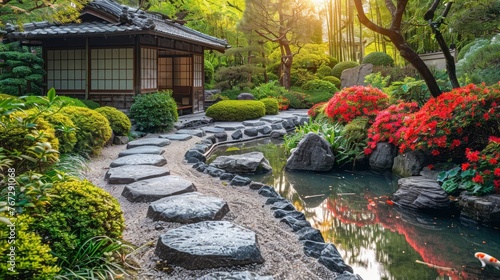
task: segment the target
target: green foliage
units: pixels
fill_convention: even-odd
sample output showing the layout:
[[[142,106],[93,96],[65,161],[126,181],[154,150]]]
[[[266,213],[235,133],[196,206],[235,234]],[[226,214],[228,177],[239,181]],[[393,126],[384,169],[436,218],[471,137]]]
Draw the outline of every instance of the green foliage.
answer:
[[[341,88],[341,80],[338,78],[334,76],[324,76],[322,79],[322,80],[327,81],[335,85],[336,88],[339,89]]]
[[[243,92],[241,88],[237,87],[233,87],[235,88],[224,90],[222,91],[220,95],[223,97],[224,97],[231,100],[236,100],[239,94]]]
[[[301,139],[308,133],[314,133],[322,136],[332,147],[334,151],[336,147],[339,136],[340,137],[343,126],[339,124],[333,124],[325,120],[314,120],[316,121],[311,121],[297,128],[294,134],[289,134],[284,136],[284,145],[287,151],[290,152],[292,148],[296,148]]]
[[[431,96],[429,91],[427,85],[424,80],[418,80],[414,78],[410,77],[406,77],[403,82],[394,82],[384,91],[388,92],[391,100],[391,103],[395,103],[399,100],[406,102],[416,102],[420,107],[428,101]]]
[[[470,47],[462,60],[458,61],[457,66],[457,74],[469,82],[477,84],[484,82],[488,85],[492,85],[498,83],[500,80],[500,35],[493,38],[488,44],[484,44],[484,41],[480,40],[477,43]]]
[[[367,131],[369,123],[369,118],[365,117],[358,117],[353,120],[347,124],[344,128],[341,133],[341,137],[337,140],[337,147],[334,151],[335,156],[337,164],[342,165],[349,163],[351,163],[354,170],[355,164],[361,159],[365,157],[365,153],[364,152],[367,145]]]
[[[316,80],[311,80],[307,82],[302,86],[302,90],[306,93],[312,94],[329,93],[331,98],[331,96],[338,91],[338,88],[333,84],[327,81],[322,80],[318,79],[314,79]],[[316,103],[318,102],[313,102]]]
[[[82,155],[97,155],[101,150],[109,139],[111,138],[112,132],[109,122],[104,116],[93,110],[87,108],[71,106],[63,107],[60,112],[68,116],[71,120],[78,128],[77,135],[77,143],[75,144],[74,151]]]
[[[245,120],[256,119],[265,116],[266,110],[264,103],[254,100],[223,100],[209,107],[206,111],[206,116],[210,117],[217,121],[241,121]]]
[[[317,73],[318,69],[323,65],[325,65],[331,68],[336,62],[332,57],[327,54],[327,46],[324,44],[305,44],[300,50],[294,57],[293,64],[293,68],[298,68],[302,69],[307,70],[311,73]]]
[[[354,61],[344,61],[335,65],[332,69],[332,75],[340,79],[341,77],[342,72],[347,69],[353,68],[359,66],[359,63]]]
[[[26,47],[22,47],[17,43],[12,43],[5,48],[0,50],[0,86],[5,94],[6,93],[18,96],[36,93],[40,93],[43,86],[43,77],[46,73],[43,69],[43,60],[40,56],[32,52]]]
[[[289,100],[290,104],[289,108],[298,109],[307,109],[311,107],[311,105],[306,99],[306,94],[301,92],[295,91],[291,91],[287,93],[283,95],[283,96]]]
[[[130,110],[131,117],[134,119],[139,130],[146,132],[163,132],[171,130],[178,119],[177,105],[174,99],[173,99],[171,91],[162,91],[157,93],[147,94],[142,94],[134,96],[134,102],[131,107]]]
[[[113,238],[121,237],[124,227],[124,221],[118,201],[110,194],[88,181],[77,181],[75,180],[55,183],[51,191],[52,197],[49,204],[45,208],[43,214],[43,218],[34,222],[32,230],[38,232],[45,242],[50,243],[55,255],[64,263],[74,255],[87,239],[97,236],[104,235]]]
[[[53,279],[60,270],[60,267],[57,266],[57,258],[51,254],[51,249],[48,245],[43,243],[41,238],[36,232],[29,230],[29,225],[33,223],[34,218],[27,215],[18,215],[14,218],[10,219],[15,227],[10,227],[5,223],[0,222],[0,232],[2,233],[0,237],[0,279],[24,280],[27,279],[44,279],[48,280]],[[10,255],[12,251],[15,255],[15,266],[8,262],[11,260]],[[14,232],[14,239],[7,238],[13,230]],[[10,250],[11,247],[15,247],[15,251]],[[13,268],[14,272],[8,269]],[[16,243],[11,243],[13,241]]]
[[[100,104],[92,100],[86,99],[82,99],[80,100],[87,108],[95,110],[96,109],[100,107]]]
[[[382,72],[378,72],[376,73],[372,73],[365,76],[365,81],[364,79],[365,84],[370,85],[368,86],[374,87],[379,89],[384,90],[384,88],[388,86],[390,78],[390,76],[385,76],[385,77],[380,73]]]
[[[214,79],[215,71],[214,67],[211,62],[205,59],[204,62],[204,78],[205,84],[207,84],[209,85],[213,83]]]
[[[75,145],[77,141],[76,136],[76,131],[77,127],[70,118],[60,113],[52,113],[46,112],[42,114],[45,119],[54,127],[57,139],[59,139],[59,153],[68,153],[72,152]]]
[[[72,98],[67,96],[58,96],[58,100],[51,105],[52,109],[53,109],[64,106],[73,106],[87,108],[87,106],[80,100],[76,98]],[[40,96],[25,96],[27,97],[23,97],[25,101],[25,104],[26,108],[32,108],[38,106],[46,106],[48,105],[48,101],[42,97]]]
[[[94,110],[101,114],[108,119],[111,128],[115,135],[120,136],[125,136],[129,134],[131,128],[131,124],[130,120],[126,114],[119,110],[113,107],[107,106],[103,106]]]
[[[255,65],[250,64],[242,65],[218,68],[215,73],[215,79],[216,83],[214,87],[223,90],[231,89],[235,87],[241,87],[239,88],[249,87],[253,87],[253,83],[248,81],[248,77],[257,76],[263,72],[262,68]]]
[[[370,53],[364,57],[362,63],[365,64],[372,64],[375,66],[393,66],[394,62],[393,58],[389,55],[383,52],[374,52]]]
[[[306,69],[298,68],[299,69],[292,68],[291,73],[291,85],[299,87],[311,80],[317,79],[316,78],[316,76],[310,71]]]
[[[51,177],[57,176],[63,174],[67,177],[69,176],[71,177],[78,178],[82,180],[85,178],[85,174],[89,169],[86,158],[78,154],[70,153],[72,154],[61,154],[59,161],[50,167],[46,174]]]
[[[261,84],[250,91],[257,101],[258,100],[263,99],[263,98],[272,97],[276,98],[288,92],[285,88],[280,85],[277,81],[270,81],[270,82],[263,84]]]
[[[279,104],[277,99],[275,98],[265,98],[258,100],[265,104],[265,114],[268,115],[275,115],[279,113]]]
[[[316,73],[316,75],[319,79],[323,79],[326,76],[330,76],[332,68],[329,66],[325,64],[322,64],[318,69]]]

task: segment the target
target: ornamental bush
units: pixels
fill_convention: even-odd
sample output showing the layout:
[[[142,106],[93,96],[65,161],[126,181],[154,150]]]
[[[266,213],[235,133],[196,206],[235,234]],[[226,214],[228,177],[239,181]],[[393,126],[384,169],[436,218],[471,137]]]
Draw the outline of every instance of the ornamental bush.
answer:
[[[493,136],[489,138],[489,143],[483,151],[472,150],[468,148],[465,149],[466,162],[461,164],[461,166],[450,170],[441,172],[438,177],[438,181],[442,184],[442,188],[447,192],[451,194],[455,194],[459,191],[465,190],[477,195],[483,195],[493,193],[500,193],[500,138]]]
[[[265,114],[268,115],[275,115],[279,113],[279,104],[277,99],[275,98],[264,98],[260,100],[258,100],[265,104]]]
[[[428,151],[439,160],[462,160],[466,147],[475,150],[482,150],[487,144],[489,136],[500,136],[500,111],[497,106],[500,102],[500,85],[488,87],[481,85],[468,84],[469,85],[443,93],[439,97],[430,99],[419,111],[406,117],[400,133],[401,134],[400,151],[415,150],[421,150]]]
[[[346,61],[336,64],[332,69],[332,76],[334,76],[340,79],[341,77],[342,72],[347,69],[353,68],[359,66],[359,63],[354,61]]]
[[[393,66],[394,62],[393,58],[389,55],[383,52],[374,52],[370,53],[364,57],[362,63],[365,64],[372,64],[375,66]]]
[[[358,86],[352,86],[354,87],[344,88],[333,96],[329,101],[325,111],[327,116],[332,119],[332,121],[341,123],[342,124],[346,124],[358,117],[365,116],[369,118],[370,122],[374,120],[379,111],[386,109],[390,103],[387,95],[378,89],[370,87]]]
[[[331,95],[332,97],[334,93],[338,91],[338,88],[333,84],[327,81],[322,80],[318,79],[314,79],[307,82],[303,85],[302,86],[302,90],[306,93],[312,94],[323,93],[327,93]]]
[[[378,113],[374,122],[368,130],[368,146],[364,154],[370,154],[379,142],[388,142],[397,146],[400,138],[400,129],[406,116],[419,110],[418,104],[415,102],[408,103],[402,102],[390,106],[386,109]]]
[[[88,181],[83,181],[76,180],[55,183],[51,191],[52,196],[42,213],[43,218],[37,220],[33,223],[32,230],[40,234],[45,242],[49,244],[56,255],[64,259],[75,253],[85,240],[95,236],[107,236],[113,238],[117,238],[122,235],[124,228],[124,219],[118,202],[112,195]]]
[[[104,106],[96,109],[95,110],[106,118],[109,122],[111,128],[115,135],[120,136],[125,136],[129,134],[131,128],[131,124],[130,120],[126,114],[119,110],[113,107],[108,106]]]
[[[326,102],[321,102],[314,105],[309,109],[307,113],[309,117],[313,120],[315,120],[319,115],[324,114],[325,110],[326,107],[328,103]]]
[[[171,130],[178,119],[177,105],[173,97],[171,91],[163,91],[155,93],[135,95],[134,102],[131,107],[130,110],[131,117],[135,120],[137,127],[140,131],[149,132],[165,132]]]
[[[326,76],[322,78],[322,80],[327,81],[335,85],[336,88],[339,89],[341,88],[341,80],[338,78],[334,76]]]
[[[100,104],[92,100],[86,99],[81,99],[80,101],[85,105],[86,105],[87,108],[95,110],[96,109],[100,107]]]
[[[59,141],[59,153],[68,153],[72,152],[74,147],[77,142],[77,128],[76,126],[69,117],[61,113],[51,113],[47,112],[43,114],[43,115],[46,120],[54,127],[55,131],[55,135]]]
[[[276,98],[282,95],[288,91],[276,81],[271,81],[267,83],[261,84],[250,91],[257,101],[258,100],[265,98],[272,97]]]
[[[318,69],[316,73],[316,76],[321,79],[322,79],[326,76],[332,75],[331,74],[331,70],[333,69],[329,66],[325,64],[322,64]]]
[[[67,106],[61,109],[60,113],[64,114],[69,117],[74,124],[78,127],[77,132],[77,143],[75,144],[74,151],[82,155],[97,155],[112,136],[112,131],[108,121],[104,116],[93,110],[87,108],[71,106]]]
[[[2,234],[0,238],[0,279],[24,280],[25,279],[53,279],[61,269],[57,265],[57,258],[52,254],[49,245],[43,243],[41,237],[35,232],[28,228],[33,223],[34,218],[27,215],[17,215],[15,219],[10,218],[15,225],[15,239],[10,239],[10,241],[15,240],[15,244],[10,244],[8,238],[12,229],[4,223],[0,223],[0,230]],[[12,266],[9,264],[10,258],[9,253],[11,253],[10,248],[15,246],[15,272],[9,271]]]
[[[301,92],[293,91],[291,91],[287,93],[282,96],[289,100],[289,107],[295,109],[307,109],[311,107],[311,105],[306,99],[306,94]]]
[[[261,101],[253,100],[222,100],[217,103],[210,106],[206,111],[206,116],[210,117],[217,121],[241,121],[245,120],[256,119],[265,116],[266,110],[265,105]]]

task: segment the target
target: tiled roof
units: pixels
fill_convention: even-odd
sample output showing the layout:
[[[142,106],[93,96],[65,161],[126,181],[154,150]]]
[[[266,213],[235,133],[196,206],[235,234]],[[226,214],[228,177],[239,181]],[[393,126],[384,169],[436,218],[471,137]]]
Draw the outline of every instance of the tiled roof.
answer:
[[[113,22],[108,22],[104,20],[78,23],[60,24],[53,24],[46,22],[37,22],[24,24],[24,30],[20,31],[11,25],[6,28],[7,34],[5,34],[7,38],[16,39],[41,39],[49,37],[56,37],[114,35],[118,35],[121,33],[138,33],[146,31],[154,33],[160,36],[187,41],[205,46],[209,48],[223,51],[229,47],[226,41],[194,30],[170,20],[161,18],[161,16],[126,6],[123,6],[111,0],[95,0],[87,5],[86,9],[92,9],[97,11],[106,13],[117,21]]]

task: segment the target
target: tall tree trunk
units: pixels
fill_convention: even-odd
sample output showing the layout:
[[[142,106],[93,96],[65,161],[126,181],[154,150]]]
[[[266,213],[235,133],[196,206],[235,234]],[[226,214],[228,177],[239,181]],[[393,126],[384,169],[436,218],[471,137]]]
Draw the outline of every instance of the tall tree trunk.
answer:
[[[286,41],[280,41],[280,47],[282,51],[281,63],[282,73],[282,81],[281,85],[287,89],[290,89],[291,85],[291,71],[293,59],[293,54],[290,47],[289,43]]]

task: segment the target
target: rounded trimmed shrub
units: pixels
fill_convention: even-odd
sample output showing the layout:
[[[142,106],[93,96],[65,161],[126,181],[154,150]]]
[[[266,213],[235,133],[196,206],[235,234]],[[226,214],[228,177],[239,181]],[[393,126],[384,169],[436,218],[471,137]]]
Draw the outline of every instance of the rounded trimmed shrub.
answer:
[[[372,64],[375,66],[393,66],[394,62],[393,58],[389,55],[383,52],[374,52],[370,53],[364,57],[362,63],[365,64]]]
[[[110,124],[111,128],[115,135],[120,136],[125,136],[129,133],[131,128],[131,124],[130,120],[126,114],[119,110],[113,107],[107,106],[103,106],[94,110],[101,114],[107,118]]]
[[[338,78],[334,76],[326,76],[322,78],[322,80],[327,81],[335,85],[336,88],[339,89],[341,88],[341,80]]]
[[[387,95],[380,90],[376,88],[360,86],[352,86],[354,87],[344,88],[333,96],[329,101],[325,112],[329,118],[331,118],[334,122],[338,122],[342,124],[346,124],[358,117],[365,116],[372,120],[376,117],[380,110],[386,109],[389,105],[389,99]]]
[[[265,104],[265,114],[268,115],[275,115],[279,113],[279,103],[277,99],[273,98],[264,98],[260,100],[258,100]]]
[[[61,109],[60,113],[67,115],[78,128],[77,135],[77,143],[75,144],[74,151],[83,155],[97,155],[112,136],[112,131],[108,120],[104,116],[93,110],[86,108],[71,106],[67,106]]]
[[[81,99],[83,100],[79,100],[84,104],[90,109],[94,109],[94,110],[100,107],[100,104],[92,100],[85,99]]]
[[[77,142],[76,134],[77,134],[76,126],[69,117],[61,113],[44,113],[44,118],[54,127],[56,136],[59,141],[59,153],[68,153],[72,152],[74,147]]]
[[[53,279],[61,269],[57,265],[57,258],[51,252],[51,248],[42,242],[42,238],[35,232],[28,228],[33,223],[34,218],[27,215],[18,215],[15,220],[15,244],[9,244],[8,233],[12,230],[4,223],[0,223],[0,230],[4,233],[0,239],[0,279]],[[11,246],[16,247],[15,254],[15,273],[8,270],[11,266],[8,262],[11,260],[9,255]]]
[[[130,110],[131,117],[134,119],[138,129],[145,132],[163,132],[171,130],[174,126],[174,124],[178,119],[177,105],[170,91],[163,91],[155,93],[135,95],[134,102],[131,107]]]
[[[310,94],[318,93],[322,93],[326,92],[332,94],[332,95],[339,90],[338,89],[334,84],[333,84],[327,81],[322,80],[318,79],[314,79],[307,82],[302,86],[302,90],[307,93],[312,93]]]
[[[36,221],[33,225],[33,230],[40,234],[44,240],[50,244],[55,254],[64,258],[69,256],[75,252],[85,240],[95,236],[107,236],[113,238],[117,238],[121,236],[125,227],[124,220],[120,206],[117,200],[109,193],[86,180],[83,181],[76,180],[56,183],[51,190],[52,197],[44,210],[43,218]]]
[[[334,76],[340,79],[341,77],[342,72],[347,69],[353,68],[359,66],[359,63],[354,61],[346,61],[336,64],[332,69],[332,76]]]
[[[322,79],[326,76],[329,76],[331,73],[332,68],[329,66],[325,64],[322,64],[318,69],[316,73],[316,76],[321,79]]]
[[[266,110],[264,103],[260,101],[252,100],[223,100],[209,107],[206,111],[206,116],[210,117],[217,121],[241,121],[245,120],[256,119],[265,116]]]

